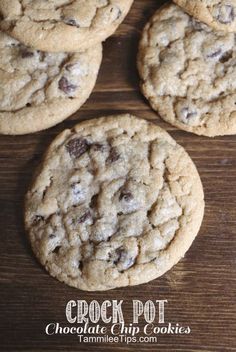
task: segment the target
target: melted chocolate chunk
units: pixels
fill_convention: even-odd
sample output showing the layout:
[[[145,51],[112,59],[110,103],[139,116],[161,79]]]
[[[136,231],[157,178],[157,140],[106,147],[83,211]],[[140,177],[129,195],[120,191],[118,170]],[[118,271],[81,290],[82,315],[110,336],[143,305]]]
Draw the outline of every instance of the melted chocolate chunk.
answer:
[[[133,194],[131,192],[127,191],[122,191],[119,198],[120,201],[125,200],[123,201],[128,202],[132,200],[133,200]]]
[[[220,57],[222,53],[222,49],[219,49],[207,55],[207,58],[213,58]]]
[[[52,252],[52,253],[57,254],[59,253],[61,246],[59,246],[55,247],[55,248]]]
[[[64,23],[70,26],[75,26],[79,27],[78,23],[77,22],[74,18],[70,17],[66,17],[62,16],[61,18]]]
[[[80,261],[78,265],[78,268],[81,272],[83,270],[83,266],[84,266],[82,261]]]
[[[89,210],[85,212],[84,215],[83,215],[78,219],[78,223],[81,224],[87,221],[88,220],[92,219],[92,217],[90,212]]]
[[[235,11],[233,7],[234,6],[228,5],[222,5],[221,7],[220,5],[219,11],[217,17],[216,17],[219,22],[223,24],[229,24],[233,22],[235,18]]]
[[[30,51],[25,48],[26,49],[22,49],[20,53],[22,58],[29,58],[34,56],[34,52]]]
[[[184,107],[181,111],[181,113],[182,117],[186,119],[187,120],[189,120],[197,115],[197,112],[193,111],[191,111],[187,106],[185,109]]]
[[[94,194],[96,195],[92,196],[90,204],[90,208],[95,209],[97,208],[98,202],[98,194]]]
[[[118,8],[117,19],[119,19],[121,17],[122,13],[123,12],[119,9]]]
[[[69,153],[71,157],[79,158],[81,156],[89,150],[90,146],[87,140],[82,138],[76,138],[71,140],[67,143],[66,148]]]
[[[129,268],[134,264],[135,260],[136,259],[129,255],[129,253],[122,247],[120,247],[116,249],[115,254],[115,258],[113,261],[113,262],[115,265],[119,265],[121,266],[123,270],[125,270]]]
[[[75,195],[79,195],[81,193],[81,189],[80,188],[79,183],[73,183],[71,186],[71,187],[73,191],[74,196]]]
[[[109,163],[113,163],[117,161],[120,157],[120,156],[116,148],[114,147],[112,147],[110,151],[110,153],[107,159],[108,164]]]
[[[130,257],[127,258],[127,256],[124,264],[125,264],[124,270],[125,268],[125,270],[128,269],[134,265],[135,259],[136,258]]]
[[[116,16],[115,21],[119,19],[121,17],[122,13],[122,11],[116,6],[117,7],[112,7],[110,11],[111,13],[116,11],[117,12]]]
[[[115,252],[115,260],[114,258],[113,262],[116,266],[119,262],[121,258],[122,252],[124,251],[123,247],[120,247],[116,249]]]
[[[67,78],[63,76],[59,81],[58,84],[59,89],[63,91],[64,93],[68,95],[74,93],[74,92],[77,88],[77,86],[69,82]]]
[[[226,52],[221,56],[220,61],[222,63],[224,63],[228,61],[232,58],[233,54],[233,53],[232,51],[228,51]]]
[[[44,217],[39,215],[36,215],[33,221],[34,224],[38,224],[39,222],[44,220]]]

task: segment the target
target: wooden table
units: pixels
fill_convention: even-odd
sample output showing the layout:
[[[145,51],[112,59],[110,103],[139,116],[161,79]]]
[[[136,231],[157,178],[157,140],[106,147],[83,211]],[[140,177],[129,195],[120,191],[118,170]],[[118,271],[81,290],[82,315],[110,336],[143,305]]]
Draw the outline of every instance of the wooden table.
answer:
[[[0,262],[1,269],[0,274],[0,351],[21,351],[96,351],[166,351],[170,352],[183,351],[193,352],[202,351],[236,351],[236,136],[220,137],[213,139],[198,136],[180,131],[161,121],[148,105],[140,93],[135,65],[138,41],[144,24],[150,16],[163,1],[149,0],[135,0],[132,10],[126,20],[115,35],[104,44],[104,58],[98,81],[92,96],[78,113],[54,128],[32,135],[14,137],[8,136],[0,136],[0,227],[1,231]],[[34,170],[47,146],[57,134],[67,127],[73,126],[77,121],[121,112],[130,112],[144,118],[151,119],[170,132],[173,137],[187,150],[197,165],[205,189],[206,209],[204,221],[199,235],[184,259],[163,277],[141,286],[114,290],[100,293],[86,293],[69,287],[50,277],[36,261],[31,251],[23,226],[23,199]],[[158,344],[132,344],[79,344],[77,336],[46,336],[44,330],[47,323],[55,321],[66,325],[65,310],[66,303],[72,299],[97,300],[101,302],[106,299],[125,299],[124,314],[127,321],[131,321],[132,299],[148,300],[167,299],[168,303],[165,313],[167,321],[191,326],[191,334],[176,336],[165,335],[158,337]]]

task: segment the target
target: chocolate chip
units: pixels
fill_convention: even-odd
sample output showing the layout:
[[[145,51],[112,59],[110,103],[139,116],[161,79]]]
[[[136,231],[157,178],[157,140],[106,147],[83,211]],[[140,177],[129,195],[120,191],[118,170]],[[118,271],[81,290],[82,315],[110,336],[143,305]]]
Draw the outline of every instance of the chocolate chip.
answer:
[[[63,76],[59,81],[58,84],[59,89],[63,91],[64,93],[69,95],[70,94],[74,92],[77,88],[77,86],[69,82],[67,78]]]
[[[75,19],[71,17],[66,17],[62,16],[61,18],[65,24],[72,26],[76,26],[79,27],[79,25]]]
[[[119,9],[118,8],[117,18],[115,19],[119,19],[121,17],[122,13],[123,12]]]
[[[127,269],[134,265],[135,259],[132,257],[128,257],[130,258],[126,258],[125,262],[125,266],[124,269]]]
[[[61,246],[56,246],[54,250],[53,249],[52,253],[57,254],[59,253]]]
[[[113,163],[117,161],[118,159],[119,161],[120,156],[116,148],[114,147],[111,148],[108,158],[107,159],[108,164],[109,163]]]
[[[22,58],[29,58],[34,56],[34,52],[30,51],[26,49],[22,49],[20,52]]]
[[[71,140],[67,143],[66,148],[69,153],[71,157],[79,158],[81,156],[89,150],[90,146],[87,140],[85,139],[80,138],[76,138]]]
[[[116,249],[115,252],[115,260],[114,258],[113,262],[116,266],[119,262],[121,258],[122,252],[124,251],[123,247],[120,247]]]
[[[81,224],[87,221],[88,220],[92,219],[92,217],[90,212],[89,210],[87,211],[78,219],[78,223]]]
[[[39,222],[44,220],[44,217],[39,215],[36,215],[34,218],[33,222],[34,224],[38,224]]]
[[[82,261],[80,261],[78,265],[78,268],[81,272],[83,270],[83,266],[84,266]]]
[[[47,187],[43,192],[42,197],[44,199],[47,192],[47,188],[48,189]]]
[[[119,198],[120,201],[125,200],[123,201],[128,202],[132,200],[133,200],[133,196],[131,192],[127,191],[122,191]]]
[[[121,17],[122,13],[122,11],[116,6],[117,7],[112,7],[110,10],[111,14],[112,13],[116,11],[115,21],[116,20],[117,20]]]
[[[232,57],[233,56],[233,52],[231,51],[227,51],[229,52],[226,52],[221,56],[220,61],[222,63],[228,62]]]
[[[207,58],[215,58],[221,56],[222,52],[222,49],[219,49],[207,55]]]
[[[130,255],[123,247],[120,247],[115,250],[115,258],[113,261],[114,264],[117,265],[121,266],[122,270],[125,270],[131,267],[134,263],[135,259],[131,256]]]
[[[219,7],[216,6],[217,12],[218,13],[216,17],[216,18],[220,23],[225,24],[229,24],[233,22],[235,18],[235,12],[233,6],[229,5],[222,5]]]
[[[79,183],[73,183],[71,186],[71,187],[73,191],[74,196],[75,195],[79,195],[81,193],[81,189],[79,185]]]
[[[98,202],[98,194],[94,195],[91,199],[89,207],[90,205],[90,208],[94,209],[97,208]]]
[[[197,115],[197,112],[193,111],[192,111],[187,107],[186,107],[181,110],[181,114],[184,119],[189,120]]]

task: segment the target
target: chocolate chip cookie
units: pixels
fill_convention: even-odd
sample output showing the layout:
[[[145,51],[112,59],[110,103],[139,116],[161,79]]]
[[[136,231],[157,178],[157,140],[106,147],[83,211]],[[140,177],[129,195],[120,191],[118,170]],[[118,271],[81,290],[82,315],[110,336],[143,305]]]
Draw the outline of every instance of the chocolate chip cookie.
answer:
[[[217,30],[223,30],[229,32],[236,32],[236,0],[190,0],[175,0],[173,1],[184,9],[184,10],[197,19],[207,24]]]
[[[113,34],[119,25],[124,19],[128,12],[134,0],[53,0],[49,1],[41,0],[34,1],[30,0],[4,0],[0,2],[0,12],[2,19],[0,25],[2,29],[26,45],[43,51],[58,52],[68,52],[84,50],[89,48],[95,44],[103,41],[108,37]]]
[[[49,148],[39,169],[32,185],[26,196],[25,221],[34,253],[51,275],[71,286],[84,290],[106,290],[118,287],[141,284],[150,281],[163,274],[181,259],[189,248],[198,232],[203,218],[204,206],[203,188],[197,171],[189,155],[164,130],[153,124],[129,115],[122,115],[92,120],[78,124],[71,130],[66,130],[56,138]]]
[[[26,47],[15,39],[0,31],[0,133],[7,134],[23,134],[30,133],[45,129],[57,124],[79,109],[82,104],[87,100],[95,84],[99,69],[102,57],[102,45],[98,44],[92,48],[80,53],[49,53],[37,51]]]
[[[235,45],[236,35],[232,33],[221,32],[212,30],[209,26],[199,22],[187,14],[179,6],[172,4],[168,4],[158,11],[145,27],[140,45],[138,60],[138,67],[142,81],[141,87],[144,94],[151,104],[154,110],[158,111],[161,117],[168,122],[181,129],[201,135],[211,136],[232,134],[236,134],[236,49]]]

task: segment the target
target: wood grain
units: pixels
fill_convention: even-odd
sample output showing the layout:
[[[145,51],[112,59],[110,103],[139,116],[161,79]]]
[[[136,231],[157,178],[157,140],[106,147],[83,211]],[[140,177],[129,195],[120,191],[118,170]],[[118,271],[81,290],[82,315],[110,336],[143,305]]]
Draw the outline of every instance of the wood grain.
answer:
[[[164,2],[155,0],[136,0],[131,12],[116,34],[104,43],[104,58],[98,81],[93,94],[81,110],[66,121],[51,129],[37,134],[17,137],[0,136],[0,226],[1,232],[0,261],[0,351],[11,351],[51,352],[58,351],[124,351],[166,351],[170,352],[185,351],[191,352],[208,351],[217,352],[236,351],[236,136],[210,138],[200,137],[177,130],[159,119],[141,95],[139,89],[137,72],[135,66],[138,42],[143,26],[154,10]],[[163,277],[145,285],[102,293],[86,293],[68,287],[51,278],[35,260],[26,237],[22,221],[23,199],[34,170],[47,146],[57,134],[67,127],[73,126],[77,121],[106,115],[117,112],[130,112],[144,118],[151,119],[170,132],[177,141],[187,149],[197,166],[203,182],[206,198],[206,211],[203,225],[198,237],[184,259]],[[187,336],[160,336],[158,344],[128,345],[97,345],[93,344],[81,345],[76,337],[47,337],[44,332],[45,324],[56,321],[66,324],[64,312],[66,303],[71,299],[101,300],[108,299],[125,299],[125,318],[130,322],[131,312],[131,302],[133,298],[142,300],[153,299],[168,299],[166,320],[192,326],[192,333]]]

